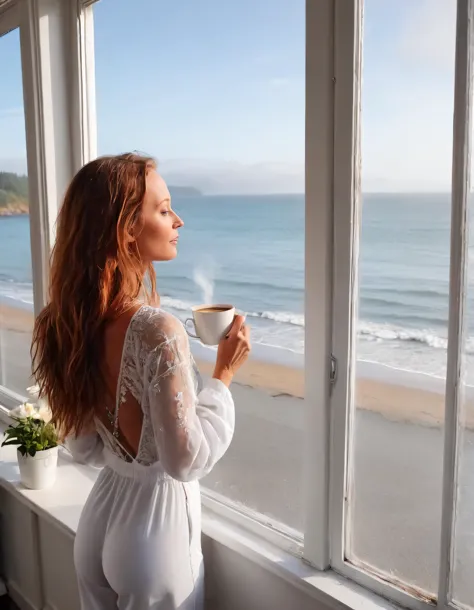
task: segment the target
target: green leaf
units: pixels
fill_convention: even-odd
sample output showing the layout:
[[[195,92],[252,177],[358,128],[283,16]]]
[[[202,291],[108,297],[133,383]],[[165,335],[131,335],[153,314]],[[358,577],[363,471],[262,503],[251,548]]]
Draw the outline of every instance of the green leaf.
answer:
[[[2,444],[2,446],[15,445],[19,445],[23,444],[19,441],[15,439],[16,440],[11,439],[13,440],[4,441]]]
[[[58,436],[55,427],[51,422],[47,423],[42,420],[35,419],[31,417],[26,418],[14,418],[16,423],[11,425],[7,428],[2,446],[5,444],[17,445],[23,447],[23,454],[35,455],[36,451],[41,451],[58,446]]]

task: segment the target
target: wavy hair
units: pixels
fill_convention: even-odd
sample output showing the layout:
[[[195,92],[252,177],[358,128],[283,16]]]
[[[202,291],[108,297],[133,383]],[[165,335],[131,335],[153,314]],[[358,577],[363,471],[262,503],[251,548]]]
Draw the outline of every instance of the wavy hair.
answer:
[[[141,209],[146,189],[146,174],[157,166],[151,157],[128,153],[123,155],[102,157],[87,164],[75,175],[67,191],[58,216],[56,240],[51,257],[49,302],[35,321],[31,350],[34,377],[40,388],[40,396],[47,398],[53,414],[53,420],[63,435],[79,434],[84,425],[90,424],[100,402],[104,400],[107,391],[102,371],[103,342],[105,323],[123,313],[143,293],[148,300],[156,298],[156,277],[152,264],[144,265],[134,239],[141,229]],[[144,283],[147,274],[151,285],[147,291]]]

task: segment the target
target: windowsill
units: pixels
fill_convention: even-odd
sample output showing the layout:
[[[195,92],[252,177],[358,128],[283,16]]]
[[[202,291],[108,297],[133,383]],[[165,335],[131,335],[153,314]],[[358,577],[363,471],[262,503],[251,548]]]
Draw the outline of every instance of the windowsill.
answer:
[[[224,518],[204,509],[202,520],[203,534],[260,566],[294,586],[310,597],[330,607],[344,608],[358,610],[393,609],[395,606],[372,592],[351,582],[331,571],[320,572],[307,565],[300,559],[271,544],[231,523]],[[20,482],[16,456],[16,448],[3,446],[0,450],[0,485],[14,495],[34,512],[71,537],[75,535],[83,506],[100,471],[91,467],[78,464],[64,450],[60,450],[57,481],[52,489],[35,491],[24,488]],[[0,435],[5,427],[0,422]]]

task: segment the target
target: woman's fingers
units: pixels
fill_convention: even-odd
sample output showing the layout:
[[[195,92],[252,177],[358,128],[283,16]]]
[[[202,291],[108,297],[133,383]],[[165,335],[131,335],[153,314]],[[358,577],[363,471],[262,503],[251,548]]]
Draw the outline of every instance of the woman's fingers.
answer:
[[[240,315],[236,315],[231,329],[229,333],[229,335],[237,335],[241,330],[245,322],[245,320],[244,316]]]

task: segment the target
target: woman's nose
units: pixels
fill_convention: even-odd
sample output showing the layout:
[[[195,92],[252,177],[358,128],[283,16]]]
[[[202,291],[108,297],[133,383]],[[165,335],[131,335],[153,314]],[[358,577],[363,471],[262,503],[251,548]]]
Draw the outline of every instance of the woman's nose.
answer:
[[[184,226],[184,221],[178,216],[176,216],[175,224],[175,228],[180,228]]]

